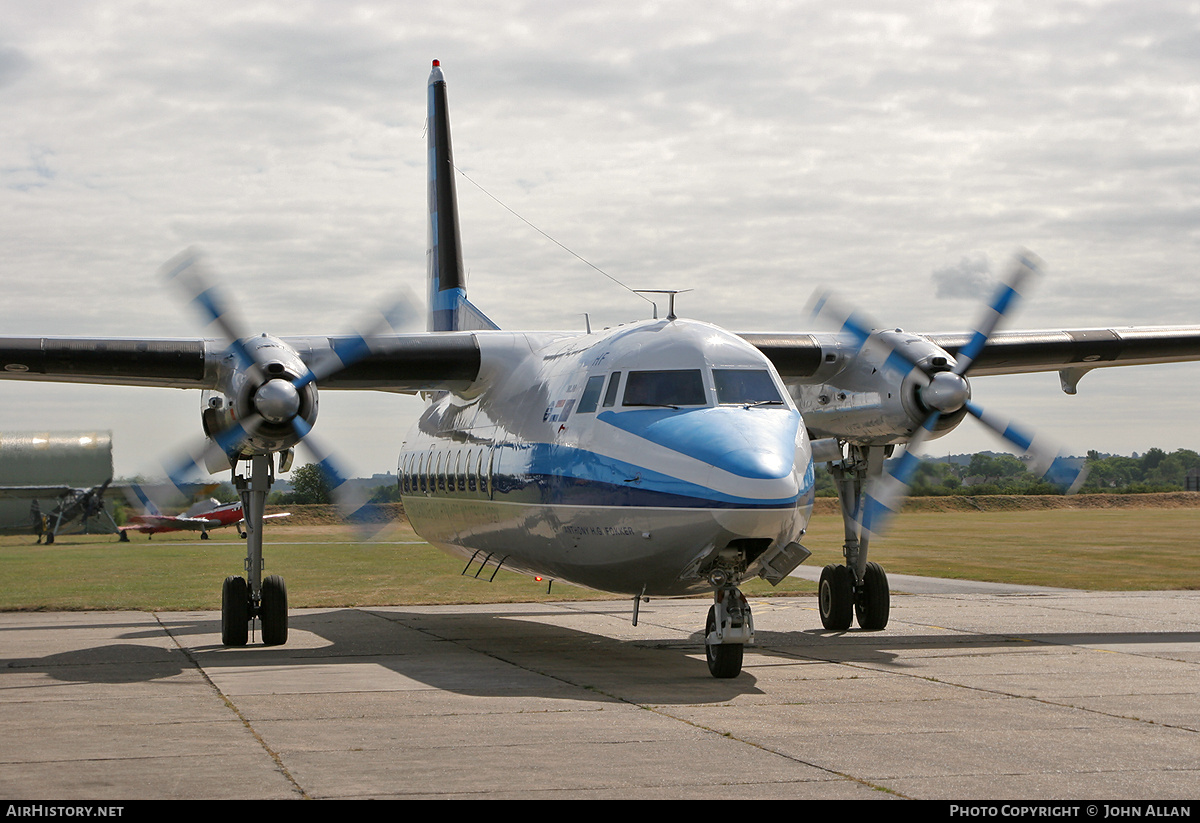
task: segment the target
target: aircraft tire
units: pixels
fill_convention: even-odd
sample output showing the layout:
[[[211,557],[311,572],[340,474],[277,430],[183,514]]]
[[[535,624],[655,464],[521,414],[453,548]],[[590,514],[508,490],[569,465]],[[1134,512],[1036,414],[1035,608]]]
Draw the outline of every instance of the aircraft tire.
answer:
[[[262,626],[262,638],[264,645],[272,646],[285,644],[288,636],[288,614],[286,586],[282,577],[278,575],[270,575],[263,580],[260,610],[259,614]]]
[[[854,594],[849,571],[846,566],[831,564],[824,567],[820,576],[819,589],[819,610],[824,629],[832,631],[845,631],[850,627],[854,614]]]
[[[226,646],[245,646],[248,640],[249,604],[248,586],[245,579],[239,576],[229,576],[224,582],[222,590],[222,617],[221,624],[222,644]]]
[[[707,642],[707,637],[716,629],[716,619],[715,606],[710,606],[707,619],[705,632],[706,640],[705,648],[708,666],[713,677],[721,679],[735,678],[740,674],[742,666],[744,648],[743,644],[711,644]]]
[[[886,628],[890,610],[890,594],[886,575],[882,567],[873,562],[867,562],[862,585],[856,598],[855,609],[859,625],[863,630],[878,631]]]

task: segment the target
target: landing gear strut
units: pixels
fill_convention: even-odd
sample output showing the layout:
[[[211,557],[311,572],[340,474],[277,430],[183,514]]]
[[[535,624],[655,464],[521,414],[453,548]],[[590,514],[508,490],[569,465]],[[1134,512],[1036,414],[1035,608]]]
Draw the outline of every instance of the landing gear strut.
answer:
[[[247,543],[246,578],[231,576],[226,579],[222,591],[222,644],[228,646],[245,646],[248,641],[248,622],[255,617],[260,618],[262,638],[264,645],[281,645],[287,642],[288,629],[287,593],[283,578],[275,574],[262,579],[262,524],[266,498],[273,481],[273,467],[270,455],[256,455],[250,458],[250,478],[234,473],[234,482],[242,500]]]
[[[750,607],[742,593],[735,587],[717,588],[714,594],[715,603],[708,612],[705,631],[706,658],[712,676],[723,679],[737,677],[741,671],[745,644],[753,642],[753,621]]]
[[[846,456],[830,465],[836,482],[843,520],[845,539],[843,550],[846,561],[845,565],[830,564],[823,569],[819,585],[819,607],[823,627],[831,631],[843,631],[849,628],[855,615],[862,630],[880,631],[887,626],[890,609],[890,596],[885,571],[876,563],[867,561],[869,533],[862,529],[863,489],[868,482],[882,474],[884,462],[892,447],[848,445]]]

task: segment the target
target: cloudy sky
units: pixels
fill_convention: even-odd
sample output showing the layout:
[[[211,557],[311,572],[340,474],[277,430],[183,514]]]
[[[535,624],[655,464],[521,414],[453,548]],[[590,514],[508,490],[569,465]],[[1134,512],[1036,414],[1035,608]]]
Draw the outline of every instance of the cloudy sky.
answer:
[[[424,90],[432,58],[441,59],[449,85],[460,200],[472,298],[504,328],[581,328],[644,318],[648,306],[514,217],[498,201],[631,288],[687,288],[679,312],[738,330],[802,330],[804,304],[818,287],[835,287],[886,324],[922,332],[961,329],[973,320],[982,293],[1016,247],[1029,247],[1047,261],[1047,275],[1013,320],[1014,329],[1200,324],[1200,6],[1193,2],[729,2],[288,2],[12,2],[0,3],[0,334],[201,336],[194,317],[156,277],[157,266],[186,246],[200,244],[237,295],[249,326],[276,334],[340,332],[398,284],[422,288],[425,253]],[[1056,375],[980,378],[972,384],[978,402],[1037,427],[1075,452],[1199,448],[1200,364],[1093,372],[1072,399],[1059,392]],[[199,396],[179,391],[0,384],[0,430],[111,428],[118,473],[142,472],[199,435]],[[318,430],[363,473],[391,470],[418,402],[385,394],[324,392]],[[933,450],[972,451],[998,445],[969,420]]]

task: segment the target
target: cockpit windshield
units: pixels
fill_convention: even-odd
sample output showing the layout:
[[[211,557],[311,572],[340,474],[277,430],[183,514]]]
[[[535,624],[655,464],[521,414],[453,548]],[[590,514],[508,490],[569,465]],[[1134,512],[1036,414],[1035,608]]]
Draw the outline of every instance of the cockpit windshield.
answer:
[[[633,371],[628,374],[622,406],[658,406],[662,407],[703,406],[708,404],[702,373],[699,369],[687,370]]]
[[[757,404],[784,404],[774,381],[767,370],[743,369],[714,369],[713,374],[718,404],[752,405]]]

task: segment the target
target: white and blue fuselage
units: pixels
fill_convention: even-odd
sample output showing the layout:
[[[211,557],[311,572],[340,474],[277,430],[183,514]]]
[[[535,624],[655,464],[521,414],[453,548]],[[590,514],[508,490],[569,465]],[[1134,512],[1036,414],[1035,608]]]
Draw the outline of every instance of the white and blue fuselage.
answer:
[[[794,567],[813,501],[813,464],[806,430],[774,367],[758,349],[734,335],[708,324],[676,319],[643,321],[594,334],[502,332],[466,298],[445,79],[436,60],[428,82],[428,329],[478,349],[478,367],[467,385],[428,394],[432,403],[406,439],[398,466],[404,508],[415,530],[432,544],[484,566],[502,567],[609,591],[662,596],[725,588],[767,570],[772,559],[789,559],[770,570]]]
[[[468,391],[439,393],[406,439],[398,466],[404,507],[415,530],[432,544],[468,559],[609,591],[662,596],[712,590],[711,573],[721,569],[737,580],[758,575],[771,559],[803,536],[813,503],[813,462],[805,427],[773,367],[755,347],[710,324],[680,319],[646,321],[595,334],[473,332],[481,353],[480,375]]]

